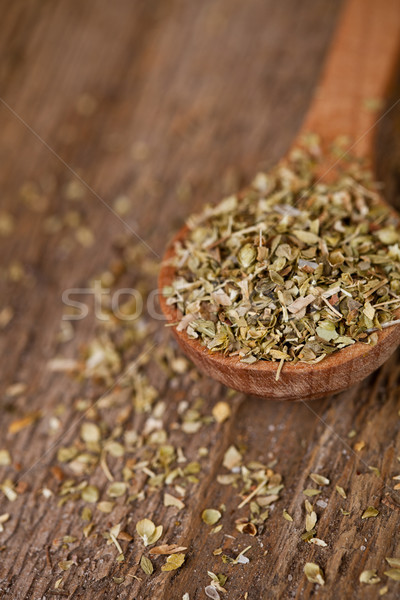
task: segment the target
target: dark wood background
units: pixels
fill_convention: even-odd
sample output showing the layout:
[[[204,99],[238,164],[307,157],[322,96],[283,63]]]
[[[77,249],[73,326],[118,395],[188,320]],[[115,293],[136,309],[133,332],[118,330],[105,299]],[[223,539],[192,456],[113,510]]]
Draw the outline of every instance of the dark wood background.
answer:
[[[205,598],[204,588],[209,582],[207,570],[229,574],[226,598],[234,600],[287,598],[377,598],[380,587],[388,583],[387,599],[400,597],[399,583],[385,578],[385,556],[400,556],[398,536],[399,512],[392,477],[400,472],[399,407],[400,371],[396,356],[360,386],[341,395],[309,404],[277,404],[237,394],[232,401],[233,416],[225,423],[184,438],[184,452],[192,461],[200,444],[211,449],[204,474],[191,493],[179,526],[162,505],[162,494],[137,507],[118,506],[118,517],[133,536],[136,519],[153,516],[168,528],[170,540],[188,545],[187,561],[179,571],[146,576],[136,567],[142,552],[136,540],[125,547],[125,564],[115,564],[115,549],[100,538],[81,539],[81,502],[57,506],[57,496],[44,498],[42,488],[58,489],[50,468],[57,464],[54,438],[48,435],[49,420],[61,405],[66,407],[57,436],[67,433],[63,446],[76,438],[74,402],[85,392],[78,380],[49,372],[46,363],[56,355],[76,358],[82,345],[92,337],[96,324],[92,314],[76,326],[74,339],[61,346],[57,338],[63,307],[60,294],[67,288],[85,286],[88,279],[108,267],[115,239],[127,229],[108,208],[121,193],[130,197],[133,209],[124,219],[159,256],[172,234],[193,210],[246,182],[261,168],[270,166],[285,153],[307,109],[340,8],[336,0],[282,0],[160,0],[78,1],[21,0],[2,4],[0,24],[0,204],[14,218],[14,230],[0,237],[1,309],[12,307],[11,323],[3,325],[0,339],[1,379],[0,447],[11,451],[13,466],[0,468],[0,483],[7,477],[20,481],[17,501],[9,502],[0,493],[0,514],[11,514],[0,536],[0,597],[14,600],[65,597],[77,599],[180,599],[188,591],[191,600]],[[239,541],[238,551],[251,544],[250,564],[230,567],[211,553],[217,545],[200,519],[201,509],[225,502],[228,508],[237,506],[238,498],[215,482],[223,454],[231,442],[247,446],[247,459],[268,462],[275,457],[285,483],[282,498],[260,536]],[[67,235],[44,233],[46,218],[76,209],[63,190],[74,177],[71,168],[90,186],[76,210],[95,238],[88,248]],[[318,535],[329,544],[325,549],[302,542],[304,488],[312,471],[320,471],[332,480],[325,510],[319,509]],[[205,378],[161,383],[162,399],[167,402],[166,422],[174,423],[176,399],[204,397],[206,414],[227,393],[221,386]],[[399,129],[398,107],[379,125],[378,166],[392,202],[396,202],[400,163],[394,138]],[[32,180],[44,189],[47,205],[33,211],[21,197],[21,185]],[[305,561],[316,560],[326,572],[326,587],[317,589],[302,575]],[[14,435],[8,430],[11,422],[39,409],[42,417]],[[377,568],[382,581],[373,587],[358,583],[359,574],[365,568]],[[10,399],[4,391],[14,382],[26,382],[27,391]],[[65,534],[79,537],[71,551],[52,542]],[[377,518],[361,520],[361,512],[370,504],[380,510]],[[63,574],[56,563],[72,556],[78,564]],[[100,515],[99,530],[119,521],[114,515]],[[143,578],[116,583],[113,578],[129,571]],[[349,493],[345,502],[332,489],[338,483]],[[63,596],[56,595],[55,581],[63,575]],[[283,507],[295,517],[294,525],[282,519]],[[94,479],[101,489],[107,483],[101,472]],[[354,443],[365,441],[365,449],[354,452]],[[379,478],[367,466],[379,467]],[[351,512],[344,518],[340,506]]]

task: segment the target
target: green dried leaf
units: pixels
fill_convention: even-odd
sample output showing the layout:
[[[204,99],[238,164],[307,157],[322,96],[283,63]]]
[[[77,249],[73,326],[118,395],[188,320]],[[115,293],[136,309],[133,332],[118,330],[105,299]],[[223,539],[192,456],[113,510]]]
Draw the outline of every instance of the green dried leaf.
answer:
[[[309,581],[312,583],[318,584],[323,586],[325,584],[324,575],[322,570],[320,566],[315,563],[307,562],[304,567],[304,573]]]
[[[383,244],[388,245],[396,244],[400,241],[399,232],[393,227],[385,227],[387,228],[382,228],[378,230],[375,234]]]
[[[318,244],[320,240],[319,236],[312,233],[308,231],[297,230],[293,230],[293,234],[301,241],[308,245],[311,245]]]
[[[300,537],[303,541],[307,541],[308,543],[315,535],[317,530],[313,529],[312,530],[302,533]]]
[[[182,510],[185,506],[185,504],[179,499],[172,495],[168,493],[164,493],[164,506],[173,506],[177,508],[178,510]]]
[[[117,442],[113,441],[113,442],[108,443],[106,447],[107,452],[112,456],[118,458],[122,457],[125,453],[125,449],[123,445]]]
[[[257,251],[253,244],[248,243],[241,247],[238,253],[238,260],[240,265],[245,269],[247,269],[256,261]]]
[[[317,515],[315,511],[312,511],[312,512],[306,515],[306,531],[310,531],[313,530],[315,525],[317,521]]]
[[[305,502],[305,508],[307,513],[309,514],[313,511],[313,507],[311,503],[306,499]]]
[[[378,583],[382,580],[377,576],[377,572],[375,568],[371,570],[365,570],[360,574],[359,581],[362,583],[373,585]]]
[[[169,556],[167,558],[166,562],[161,568],[162,571],[170,571],[175,570],[182,566],[185,560],[185,555],[182,553],[177,553]]]
[[[85,521],[91,521],[92,519],[92,512],[90,508],[86,506],[85,506],[82,511],[81,516],[82,520]]]
[[[321,490],[319,490],[311,488],[306,488],[308,489],[303,490],[303,494],[309,497],[316,496],[314,495],[319,495],[321,492]]]
[[[373,321],[375,314],[375,310],[373,306],[367,301],[364,306],[363,310],[363,314],[369,319],[372,321]]]
[[[150,559],[143,555],[142,556],[140,562],[141,569],[142,569],[145,574],[150,575],[152,574],[154,570],[153,565]]]
[[[164,526],[161,525],[157,526],[152,536],[148,539],[148,544],[146,545],[151,545],[157,542],[160,538],[163,532],[163,527]]]
[[[66,571],[70,569],[72,565],[76,564],[74,560],[63,560],[58,563],[58,565],[61,570]]]
[[[381,596],[385,595],[388,591],[388,586],[383,586],[379,591],[379,596]]]
[[[98,488],[92,485],[88,485],[82,490],[81,495],[82,499],[86,502],[93,503],[97,502],[99,498],[99,492]]]
[[[10,502],[14,502],[18,497],[18,495],[14,488],[15,488],[14,484],[11,479],[7,479],[1,484],[0,485],[0,489],[6,497]]]
[[[139,535],[142,539],[145,546],[151,545],[155,543],[161,536],[163,531],[163,527],[161,525],[156,527],[152,521],[148,519],[143,519],[138,522],[136,526],[136,530]]]
[[[117,498],[122,496],[126,493],[127,489],[127,484],[124,482],[113,482],[109,487],[107,491],[107,495],[113,498]]]
[[[73,447],[62,447],[58,449],[57,454],[57,458],[60,462],[65,463],[66,463],[72,460],[78,455],[78,451],[77,448]]]
[[[8,450],[4,449],[1,449],[0,452],[0,466],[7,466],[11,464],[11,456]]]
[[[400,558],[390,557],[386,557],[385,559],[391,567],[400,569]]]
[[[222,515],[220,511],[215,509],[205,509],[202,513],[202,520],[208,525],[213,525],[218,522]]]
[[[396,581],[400,581],[400,569],[398,568],[393,568],[386,571],[385,570],[384,575]]]
[[[375,507],[369,506],[363,513],[361,518],[364,519],[368,518],[375,517],[379,514],[379,512]]]
[[[311,472],[310,477],[316,484],[323,486],[326,486],[330,484],[330,480],[327,478],[319,474],[313,473],[312,474]]]
[[[145,519],[139,521],[136,525],[136,530],[138,534],[142,539],[144,541],[144,545],[147,546],[151,538],[156,531],[156,527],[154,523],[149,519],[145,518]]]
[[[329,342],[338,338],[339,334],[337,333],[335,323],[327,320],[323,320],[325,321],[320,321],[316,329],[317,335],[325,341]]]
[[[293,522],[293,518],[291,516],[286,510],[285,508],[283,511],[283,518],[288,521],[291,522]]]
[[[345,499],[347,498],[347,496],[344,489],[341,486],[337,485],[336,485],[335,489],[340,496]]]
[[[81,427],[81,436],[84,442],[99,442],[101,438],[101,433],[100,429],[96,424],[89,422],[84,422]]]
[[[218,423],[222,423],[226,420],[231,416],[231,410],[230,405],[226,402],[224,402],[220,401],[215,404],[212,410],[212,414]]]
[[[102,501],[97,504],[96,508],[102,512],[107,514],[112,512],[113,508],[114,508],[115,504],[114,502],[106,501]]]
[[[241,465],[242,460],[242,456],[235,446],[231,445],[225,453],[223,461],[223,466],[229,470],[231,470],[236,467]]]

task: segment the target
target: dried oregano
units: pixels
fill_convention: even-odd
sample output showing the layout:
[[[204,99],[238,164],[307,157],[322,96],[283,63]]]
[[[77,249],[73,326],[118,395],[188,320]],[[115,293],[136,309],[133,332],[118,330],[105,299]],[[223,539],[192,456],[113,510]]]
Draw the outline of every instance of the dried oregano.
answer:
[[[370,585],[374,585],[380,582],[381,580],[377,575],[376,569],[373,569],[369,570],[365,570],[360,574],[359,579],[360,583],[365,583]]]
[[[143,555],[142,556],[140,562],[140,566],[144,573],[148,575],[150,575],[153,573],[154,569],[153,565],[150,559]]]
[[[330,484],[330,480],[324,476],[321,475],[316,473],[311,473],[310,476],[311,479],[317,484],[321,486],[326,486]]]
[[[185,559],[185,554],[181,553],[177,553],[169,556],[167,558],[165,563],[161,568],[162,571],[170,571],[178,569],[184,563]]]
[[[205,509],[202,513],[202,519],[205,523],[209,525],[213,525],[218,522],[222,515],[220,511],[215,509]]]
[[[136,526],[136,530],[139,536],[141,537],[144,544],[146,546],[154,544],[161,536],[163,531],[163,527],[161,525],[156,527],[156,525],[149,519],[145,518],[137,522]]]
[[[345,169],[339,173],[333,183],[324,183],[317,178],[318,162],[314,143],[312,152],[305,147],[294,150],[289,159],[265,174],[259,174],[245,192],[229,197],[213,207],[207,205],[201,214],[189,220],[187,237],[175,243],[175,279],[163,291],[168,303],[178,308],[178,329],[199,340],[211,351],[238,356],[245,364],[262,360],[316,363],[331,353],[357,342],[376,344],[376,332],[395,320],[393,311],[400,306],[400,232],[398,220],[379,199],[374,185],[358,163],[349,161]]]
[[[321,585],[325,585],[324,574],[320,566],[315,563],[309,562],[304,565],[304,572],[309,582]]]
[[[364,519],[368,518],[375,517],[379,514],[379,511],[374,507],[370,506],[366,508],[362,514],[361,518]]]

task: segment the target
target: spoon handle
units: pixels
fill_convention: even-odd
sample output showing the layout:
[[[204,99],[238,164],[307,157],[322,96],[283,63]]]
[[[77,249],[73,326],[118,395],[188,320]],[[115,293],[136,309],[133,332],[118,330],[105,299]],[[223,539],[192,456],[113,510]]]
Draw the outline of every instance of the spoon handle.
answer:
[[[400,37],[400,0],[346,0],[314,99],[304,122],[301,132],[314,132],[320,135],[323,145],[328,144],[341,135],[349,136],[352,147],[351,154],[373,159],[373,140],[377,122],[383,110],[385,97],[397,62]]]

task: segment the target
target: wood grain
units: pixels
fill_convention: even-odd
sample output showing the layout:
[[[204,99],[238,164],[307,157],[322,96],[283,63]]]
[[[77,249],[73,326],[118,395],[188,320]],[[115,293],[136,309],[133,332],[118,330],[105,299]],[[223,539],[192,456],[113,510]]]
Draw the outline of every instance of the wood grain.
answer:
[[[399,437],[398,412],[399,371],[396,356],[362,384],[336,398],[310,404],[276,405],[242,394],[232,400],[233,416],[223,424],[203,427],[200,437],[174,433],[189,460],[195,460],[200,444],[210,450],[199,484],[191,489],[180,525],[156,493],[143,505],[127,507],[120,502],[112,515],[95,515],[99,532],[121,520],[132,535],[136,520],[145,516],[164,523],[168,540],[183,542],[188,549],[185,566],[172,574],[158,572],[145,578],[137,565],[143,551],[136,541],[124,545],[126,564],[116,564],[114,547],[105,545],[101,535],[81,541],[81,502],[57,506],[58,497],[44,498],[42,488],[59,489],[51,468],[58,463],[48,423],[62,404],[62,445],[72,443],[79,428],[75,403],[78,398],[97,399],[104,390],[48,371],[47,362],[56,355],[76,357],[81,346],[92,338],[96,325],[93,315],[76,324],[74,339],[64,345],[57,342],[64,289],[83,285],[111,262],[115,238],[125,231],[120,222],[88,189],[78,209],[63,191],[74,175],[4,104],[0,107],[1,209],[13,213],[15,232],[0,239],[2,307],[12,306],[15,315],[0,337],[2,383],[0,448],[9,448],[14,466],[0,468],[0,478],[21,476],[26,488],[13,503],[0,496],[0,514],[11,513],[0,539],[0,597],[15,600],[66,597],[77,599],[179,599],[188,591],[191,600],[203,599],[208,570],[229,574],[226,596],[233,599],[286,598],[376,598],[378,586],[361,585],[357,579],[362,568],[377,568],[384,584],[384,557],[400,555],[397,538],[399,514],[391,477],[398,474]],[[2,9],[0,45],[0,97],[110,205],[120,193],[132,198],[135,210],[125,220],[159,254],[187,215],[202,205],[205,198],[216,199],[230,186],[247,182],[257,169],[268,166],[283,155],[305,115],[339,8],[336,2],[286,2],[225,0],[196,2],[149,0],[85,3],[72,0],[56,2],[17,1]],[[239,498],[215,482],[223,454],[231,443],[246,445],[246,460],[278,461],[277,469],[284,477],[285,489],[263,532],[255,538],[214,539],[199,518],[202,509],[225,502],[224,530],[230,534]],[[348,491],[347,504],[331,490],[321,495],[329,504],[319,511],[320,534],[329,548],[317,548],[301,542],[303,495],[309,472],[318,470]],[[208,415],[216,401],[227,397],[225,389],[208,378],[186,379],[178,386],[157,371],[153,379],[167,405],[166,427],[177,420],[176,403],[183,398],[204,398],[203,412]],[[49,215],[62,215],[77,209],[96,237],[92,247],[70,242],[71,234],[64,230],[54,235],[43,234],[43,222]],[[30,179],[40,183],[49,204],[44,212],[30,211],[20,199],[20,185]],[[388,167],[388,141],[397,118],[389,116],[381,139],[380,170],[395,191],[399,161]],[[249,565],[228,566],[211,553],[220,542],[232,553],[252,544]],[[307,560],[319,562],[326,572],[326,587],[318,590],[305,580],[302,569]],[[9,433],[9,423],[36,409],[43,417],[14,435]],[[55,583],[63,574],[56,564],[72,554],[78,564],[63,575],[66,596],[55,595]],[[87,118],[76,110],[77,99],[86,92],[97,100],[97,109]],[[18,380],[28,384],[27,392],[16,399],[6,396],[4,390]],[[380,517],[361,521],[360,514],[369,503],[379,507]],[[64,535],[79,537],[69,550],[52,542]],[[117,584],[112,578],[131,571],[142,578]],[[10,278],[10,266],[19,260],[25,276]],[[108,483],[100,471],[90,480],[103,491]],[[138,144],[145,142],[149,151],[147,160],[137,160]],[[389,580],[387,598],[398,598],[398,583]],[[144,418],[133,414],[128,425],[140,429]],[[294,524],[281,519],[284,507],[294,516]],[[367,465],[380,467],[382,478],[375,477]],[[364,440],[365,448],[354,454],[353,444]],[[345,507],[352,513],[344,518],[338,508]],[[193,190],[187,202],[181,190]],[[155,340],[164,334],[158,323]],[[353,428],[357,437],[347,438]]]
[[[341,14],[329,54],[321,76],[321,81],[317,84],[315,97],[305,119],[303,127],[304,131],[317,131],[326,145],[336,139],[339,131],[348,136],[352,143],[351,154],[368,159],[373,158],[374,143],[376,132],[375,123],[380,119],[398,62],[400,46],[400,16],[398,0],[368,1],[350,0]]]

